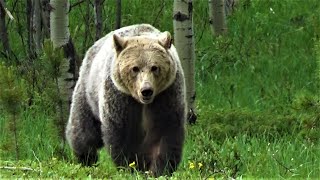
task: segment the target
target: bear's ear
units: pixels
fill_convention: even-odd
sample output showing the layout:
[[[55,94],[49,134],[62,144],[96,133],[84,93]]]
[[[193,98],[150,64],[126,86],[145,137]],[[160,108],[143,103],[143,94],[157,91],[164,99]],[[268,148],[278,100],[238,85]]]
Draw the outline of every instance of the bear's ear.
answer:
[[[113,36],[114,46],[116,50],[118,53],[122,51],[126,46],[127,44],[127,40],[126,42],[125,38],[119,36],[115,34]]]
[[[170,48],[172,44],[172,41],[171,34],[167,31],[164,32],[159,35],[159,44],[163,46],[164,48],[168,49]]]

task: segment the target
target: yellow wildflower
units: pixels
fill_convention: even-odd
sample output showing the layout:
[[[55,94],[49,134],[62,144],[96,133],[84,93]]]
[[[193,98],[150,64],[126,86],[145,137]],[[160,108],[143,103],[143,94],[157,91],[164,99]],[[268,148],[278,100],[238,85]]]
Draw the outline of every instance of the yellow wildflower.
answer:
[[[194,169],[195,168],[195,164],[193,162],[189,162],[189,167],[190,169]]]
[[[215,180],[215,178],[214,177],[211,177],[207,178],[207,180]]]
[[[135,162],[134,160],[133,162],[129,164],[129,167],[134,168],[135,168],[136,163]]]
[[[198,164],[199,170],[202,166],[203,168],[203,165],[200,161]]]

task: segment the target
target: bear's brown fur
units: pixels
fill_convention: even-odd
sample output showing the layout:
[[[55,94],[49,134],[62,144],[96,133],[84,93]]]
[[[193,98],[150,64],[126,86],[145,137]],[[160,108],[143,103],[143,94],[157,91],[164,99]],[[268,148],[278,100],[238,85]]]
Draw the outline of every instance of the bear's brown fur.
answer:
[[[167,32],[162,33],[150,25],[143,24],[125,27],[110,33],[95,43],[87,53],[80,70],[80,76],[74,91],[70,115],[66,132],[67,139],[77,158],[84,164],[89,165],[97,161],[97,150],[105,145],[109,151],[113,160],[117,166],[127,166],[132,162],[137,162],[137,168],[145,171],[149,170],[155,176],[161,175],[165,172],[172,173],[180,163],[185,132],[186,107],[184,74],[177,53],[171,42],[171,35]]]

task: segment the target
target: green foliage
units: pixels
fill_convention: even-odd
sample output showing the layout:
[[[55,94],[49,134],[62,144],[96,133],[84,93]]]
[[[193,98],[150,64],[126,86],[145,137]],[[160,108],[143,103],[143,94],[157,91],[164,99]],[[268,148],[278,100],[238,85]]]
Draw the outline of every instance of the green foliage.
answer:
[[[40,56],[41,64],[43,67],[44,68],[43,71],[53,79],[56,79],[61,76],[62,71],[61,70],[62,65],[64,61],[66,61],[63,54],[63,50],[60,48],[54,48],[52,42],[48,39],[44,41],[43,48],[43,53],[41,57]]]
[[[224,141],[225,137],[233,137],[240,136],[244,134],[253,137],[258,137],[262,134],[268,140],[273,140],[281,138],[281,137],[291,135],[299,139],[307,140],[316,143],[320,143],[320,108],[319,97],[304,93],[304,94],[295,98],[287,114],[276,114],[268,112],[253,111],[246,109],[216,110],[212,107],[198,106],[206,108],[199,108],[200,119],[204,122],[200,124],[203,125],[202,129],[206,129],[206,131],[213,132],[212,140],[216,142]],[[206,117],[201,117],[202,114]]]
[[[2,143],[1,145],[8,146],[8,149],[12,149],[15,153],[16,160],[20,159],[19,158],[19,154],[18,131],[19,130],[18,125],[17,119],[19,115],[21,107],[25,99],[24,81],[19,77],[13,67],[6,67],[3,62],[0,66],[0,74],[2,75],[0,78],[0,105],[7,111],[10,116],[3,124],[4,126],[8,128],[9,133],[13,136],[13,143],[8,142],[9,139]],[[14,143],[14,148],[12,147]]]
[[[0,80],[0,102],[1,106],[11,114],[15,114],[19,111],[22,104],[25,100],[25,87],[23,79],[17,75],[17,73],[14,68],[15,67],[6,67],[4,63],[0,63],[0,75],[1,73]]]
[[[189,162],[202,163],[203,167],[197,172],[199,177],[206,177],[211,176],[224,179],[240,177],[247,178],[277,178],[314,178],[319,176],[320,172],[319,161],[316,157],[320,155],[316,149],[319,148],[319,144],[310,143],[296,139],[292,139],[292,136],[284,136],[273,140],[269,140],[262,134],[257,137],[250,137],[244,134],[233,138],[229,137],[220,143],[216,143],[214,136],[214,132],[209,131],[202,127],[194,129],[188,136],[186,152],[185,151],[184,166],[182,167],[188,166]],[[311,172],[309,168],[313,169]],[[197,142],[196,144],[192,142]]]
[[[202,179],[213,178],[218,179],[243,178],[247,179],[256,178],[288,179],[286,178],[311,179],[318,178],[320,174],[319,159],[320,154],[319,149],[319,144],[308,143],[297,139],[292,139],[292,136],[284,136],[280,139],[269,141],[262,136],[258,137],[251,137],[243,135],[232,138],[226,138],[223,143],[215,143],[210,137],[210,132],[197,126],[187,128],[189,132],[185,146],[184,157],[179,169],[170,177],[163,176],[158,179]],[[129,167],[125,167],[119,170],[117,170],[104,151],[99,154],[102,156],[96,167],[84,167],[69,160],[62,160],[51,154],[44,159],[40,158],[42,157],[17,162],[13,161],[0,161],[0,167],[6,166],[20,168],[25,167],[33,169],[31,170],[13,170],[1,169],[0,178],[66,178],[78,178],[131,179],[149,179],[146,173],[136,171]],[[39,155],[35,152],[35,158]]]
[[[64,66],[67,61],[64,57],[63,50],[64,49],[58,48],[54,48],[52,42],[48,39],[44,41],[43,48],[43,52],[40,56],[35,63],[36,69],[39,74],[38,76],[42,76],[44,78],[39,80],[40,84],[39,85],[43,84],[47,84],[43,87],[45,90],[39,93],[43,94],[41,93],[46,93],[45,95],[51,103],[55,104],[55,106],[57,106],[61,100],[60,89],[58,80],[64,71]],[[45,98],[42,100],[46,100]]]
[[[207,33],[204,33],[198,47],[197,66],[198,92],[206,92],[200,94],[198,99],[206,104],[211,104],[218,108],[227,107],[231,108],[238,107],[261,110],[266,110],[279,113],[286,111],[286,106],[291,103],[296,94],[302,90],[309,91],[313,94],[318,93],[319,83],[315,77],[316,63],[316,59],[314,51],[314,46],[319,36],[320,18],[319,14],[315,13],[319,8],[319,3],[312,1],[309,3],[302,3],[298,1],[269,1],[265,3],[259,3],[259,1],[251,1],[250,6],[240,3],[235,13],[228,20],[229,32],[227,36],[216,38]],[[217,94],[213,98],[212,94]]]
[[[315,49],[317,61],[317,68],[316,77],[317,75],[319,82],[320,80],[320,40],[318,40],[318,41],[315,45]]]

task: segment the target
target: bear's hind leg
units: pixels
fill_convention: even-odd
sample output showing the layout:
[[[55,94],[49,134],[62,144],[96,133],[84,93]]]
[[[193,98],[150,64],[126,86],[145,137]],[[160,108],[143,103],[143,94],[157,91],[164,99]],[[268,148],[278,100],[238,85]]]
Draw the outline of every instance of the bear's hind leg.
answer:
[[[80,102],[79,98],[75,98],[71,110],[69,121],[67,127],[66,133],[67,139],[73,151],[79,162],[85,165],[89,166],[97,162],[98,158],[97,150],[101,148],[103,145],[101,134],[101,122],[95,118],[92,113],[90,108],[83,99]]]

